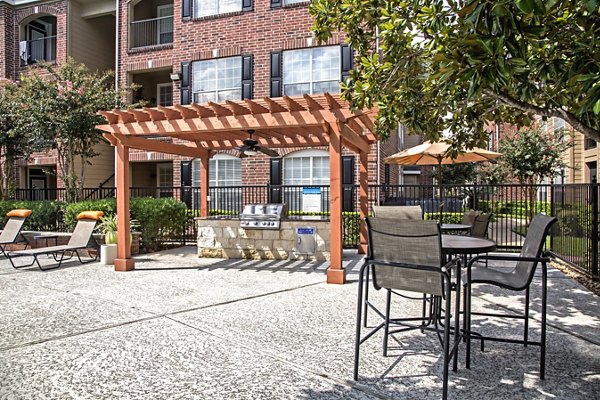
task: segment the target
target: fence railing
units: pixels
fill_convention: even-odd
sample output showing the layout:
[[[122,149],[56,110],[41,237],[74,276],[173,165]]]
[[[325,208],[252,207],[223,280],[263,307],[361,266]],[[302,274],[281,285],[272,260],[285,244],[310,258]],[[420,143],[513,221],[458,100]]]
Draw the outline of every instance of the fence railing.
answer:
[[[129,27],[129,48],[131,49],[173,43],[173,16],[167,16],[156,18],[130,22]]]
[[[374,205],[421,205],[426,218],[438,219],[441,212],[443,222],[458,222],[465,210],[472,209],[491,212],[493,216],[488,233],[489,238],[496,241],[500,250],[517,250],[522,246],[529,220],[536,213],[542,212],[558,217],[558,222],[552,230],[547,246],[558,257],[579,269],[600,279],[599,267],[599,184],[541,185],[474,185],[445,185],[441,187],[433,185],[370,185],[368,192],[369,209]],[[286,202],[290,213],[329,213],[330,186],[275,186],[263,185],[257,186],[209,187],[209,211],[211,215],[240,213],[244,205],[249,203]],[[172,197],[185,203],[189,211],[185,240],[192,241],[196,239],[193,217],[199,215],[200,205],[200,187],[132,187],[129,194],[133,197]],[[359,210],[358,185],[344,185],[342,197],[343,203],[343,242],[345,247],[356,247],[358,243]],[[16,200],[52,200],[65,201],[67,197],[64,189],[18,189],[15,193]],[[89,200],[114,197],[116,188],[88,188],[80,192],[80,198]],[[173,241],[181,241],[180,236]]]

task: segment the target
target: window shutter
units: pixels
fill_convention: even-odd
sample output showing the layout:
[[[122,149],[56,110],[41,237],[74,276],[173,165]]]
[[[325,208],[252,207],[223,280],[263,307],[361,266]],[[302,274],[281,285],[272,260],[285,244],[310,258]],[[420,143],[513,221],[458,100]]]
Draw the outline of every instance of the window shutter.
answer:
[[[341,44],[341,81],[344,82],[349,78],[349,72],[353,67],[353,52],[350,46],[346,44]]]
[[[191,72],[191,66],[190,62],[181,62],[181,72],[180,91],[181,95],[180,104],[186,105],[191,103],[191,88],[190,84]]]
[[[282,0],[271,0],[270,3],[271,8],[274,8],[281,7],[283,3],[282,4]]]
[[[269,194],[269,203],[282,203],[282,186],[283,180],[282,171],[283,173],[282,164],[283,158],[270,158],[270,171]]]
[[[192,14],[192,0],[182,0],[182,19],[190,19]]]
[[[342,197],[342,210],[345,212],[350,212],[354,211],[354,196],[355,188],[354,184],[355,170],[355,156],[342,156],[342,186],[343,190]]]
[[[253,55],[242,55],[242,99],[253,99],[253,83],[252,79],[253,75]]]
[[[282,90],[282,51],[272,51],[270,59],[270,97],[280,97],[283,95]]]
[[[181,161],[181,172],[180,176],[181,180],[181,194],[182,200],[190,209],[192,204],[192,160],[188,161]]]
[[[253,0],[242,0],[242,11],[252,11],[253,9]]]

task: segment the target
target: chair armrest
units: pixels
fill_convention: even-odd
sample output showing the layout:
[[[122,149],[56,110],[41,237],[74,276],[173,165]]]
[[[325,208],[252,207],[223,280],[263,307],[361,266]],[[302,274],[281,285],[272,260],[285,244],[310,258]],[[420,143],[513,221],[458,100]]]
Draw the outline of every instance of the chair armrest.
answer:
[[[512,261],[516,261],[537,262],[546,262],[546,263],[550,262],[550,257],[524,257],[516,255],[491,255],[481,254],[483,255],[478,255],[470,259],[467,265],[469,269],[475,261],[482,260],[489,260]]]
[[[444,265],[441,268],[443,272],[448,272],[446,271],[453,270],[460,271],[460,267],[461,261],[460,257],[455,257],[448,262]]]

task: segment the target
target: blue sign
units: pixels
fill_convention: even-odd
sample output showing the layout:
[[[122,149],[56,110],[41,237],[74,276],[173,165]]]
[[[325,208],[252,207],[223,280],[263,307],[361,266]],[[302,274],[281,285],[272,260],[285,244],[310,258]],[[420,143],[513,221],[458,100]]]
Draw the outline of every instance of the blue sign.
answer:
[[[297,234],[300,235],[314,235],[315,233],[315,228],[311,227],[308,227],[304,228],[297,228]]]
[[[303,194],[311,194],[320,195],[321,193],[321,188],[303,188]]]

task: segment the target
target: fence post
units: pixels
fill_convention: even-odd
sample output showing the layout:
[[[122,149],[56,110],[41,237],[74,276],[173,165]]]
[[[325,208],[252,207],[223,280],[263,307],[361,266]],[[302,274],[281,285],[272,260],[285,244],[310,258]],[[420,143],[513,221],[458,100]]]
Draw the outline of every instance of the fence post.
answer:
[[[591,192],[592,214],[592,230],[591,234],[592,252],[592,265],[591,271],[593,276],[597,278],[599,277],[598,254],[598,241],[599,237],[598,233],[598,213],[599,209],[598,198],[599,185],[594,180],[590,186]]]
[[[556,217],[555,198],[555,185],[553,181],[550,186],[550,215]],[[550,250],[554,250],[554,239],[556,228],[557,227],[553,227],[550,231]],[[560,223],[560,221],[557,222]]]

